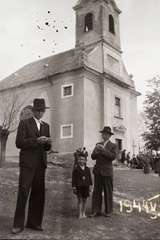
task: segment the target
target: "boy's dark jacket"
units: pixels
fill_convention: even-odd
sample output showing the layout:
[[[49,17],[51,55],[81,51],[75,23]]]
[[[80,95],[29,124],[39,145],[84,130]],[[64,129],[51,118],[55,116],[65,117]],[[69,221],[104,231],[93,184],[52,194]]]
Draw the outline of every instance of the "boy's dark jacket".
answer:
[[[84,169],[84,170],[78,165],[77,167],[73,169],[72,176],[72,187],[90,187],[92,184],[92,180],[90,170],[86,165]]]

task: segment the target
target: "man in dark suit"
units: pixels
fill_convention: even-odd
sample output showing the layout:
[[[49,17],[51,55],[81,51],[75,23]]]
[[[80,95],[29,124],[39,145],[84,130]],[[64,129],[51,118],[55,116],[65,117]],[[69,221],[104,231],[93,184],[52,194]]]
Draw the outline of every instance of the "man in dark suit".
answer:
[[[50,137],[49,125],[41,120],[45,112],[46,108],[44,99],[34,99],[32,110],[33,112],[33,117],[28,119],[22,120],[20,122],[18,128],[16,140],[16,145],[20,150],[20,159],[19,164],[20,168],[19,185],[17,203],[14,220],[14,225],[12,231],[13,235],[22,231],[24,227],[25,215],[25,210],[28,197],[29,196],[28,216],[27,221],[27,227],[36,230],[42,231],[44,230],[41,225],[42,223],[44,209],[45,197],[45,170],[47,166],[47,155],[46,151],[49,151],[51,148],[51,143],[52,141]]]
[[[105,126],[103,130],[99,132],[103,133],[102,134],[103,142],[101,142],[97,143],[91,155],[92,160],[96,160],[96,164],[95,164],[93,169],[94,179],[94,187],[92,199],[92,213],[91,217],[96,217],[100,215],[101,214],[102,204],[102,190],[104,190],[105,213],[105,217],[110,217],[113,210],[113,168],[112,161],[116,159],[117,151],[117,145],[111,142],[109,139],[111,135],[115,135],[111,132],[111,128],[109,126]]]

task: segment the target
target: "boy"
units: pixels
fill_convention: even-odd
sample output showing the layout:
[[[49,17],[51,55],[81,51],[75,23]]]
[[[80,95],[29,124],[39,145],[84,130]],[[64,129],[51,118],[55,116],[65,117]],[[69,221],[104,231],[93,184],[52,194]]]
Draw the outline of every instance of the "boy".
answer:
[[[85,218],[87,217],[85,213],[86,211],[86,207],[87,199],[89,196],[89,191],[91,191],[92,187],[92,180],[90,170],[86,165],[86,158],[85,154],[81,153],[78,158],[78,163],[77,167],[74,168],[72,174],[72,183],[73,193],[77,195],[78,201],[79,219]]]

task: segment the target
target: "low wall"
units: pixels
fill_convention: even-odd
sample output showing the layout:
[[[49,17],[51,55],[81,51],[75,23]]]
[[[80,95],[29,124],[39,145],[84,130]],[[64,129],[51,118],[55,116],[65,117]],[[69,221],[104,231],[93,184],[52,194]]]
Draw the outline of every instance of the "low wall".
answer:
[[[48,154],[48,163],[56,164],[67,167],[73,167],[74,163],[74,153],[72,152],[67,152],[63,153],[54,153]],[[94,161],[88,157],[87,160],[87,166],[92,167],[95,163],[95,161]]]
[[[65,167],[73,167],[74,163],[74,157],[73,152],[67,152],[63,153],[49,153],[47,157],[49,159],[47,160],[49,164],[57,165]],[[19,163],[19,156],[6,156],[6,163]],[[95,161],[94,161],[89,157],[88,156],[87,162],[87,166],[89,167],[93,167],[95,163]],[[115,164],[118,162],[115,160],[114,159],[113,164]]]
[[[49,153],[48,156],[48,163],[50,163],[54,165],[54,164],[57,165],[67,167],[72,167],[74,163],[74,158],[73,153]]]

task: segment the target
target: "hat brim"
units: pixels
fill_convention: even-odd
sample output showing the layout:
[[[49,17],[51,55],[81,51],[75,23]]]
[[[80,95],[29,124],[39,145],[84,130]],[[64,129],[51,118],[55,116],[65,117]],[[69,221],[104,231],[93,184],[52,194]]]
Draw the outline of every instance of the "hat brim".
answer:
[[[114,135],[114,133],[106,131],[98,131],[101,133],[109,133],[110,135]]]
[[[49,109],[51,107],[28,107],[31,109]]]

